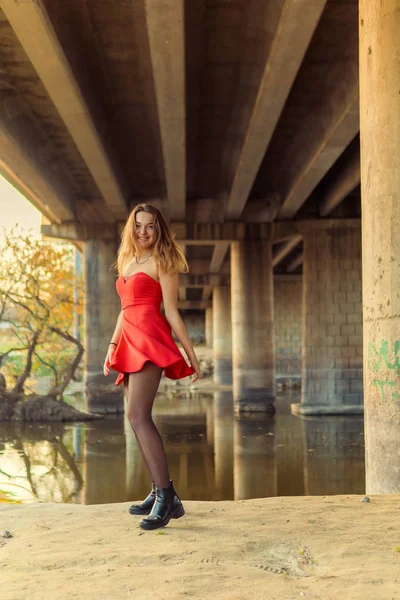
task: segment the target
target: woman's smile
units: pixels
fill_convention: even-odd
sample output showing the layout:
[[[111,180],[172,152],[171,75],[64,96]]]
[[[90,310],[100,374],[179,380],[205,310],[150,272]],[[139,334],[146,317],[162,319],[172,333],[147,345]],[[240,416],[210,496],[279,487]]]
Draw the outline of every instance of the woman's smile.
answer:
[[[154,244],[156,240],[156,235],[154,225],[154,216],[145,212],[139,212],[136,217],[135,228],[134,233],[137,243],[142,247],[148,247]]]

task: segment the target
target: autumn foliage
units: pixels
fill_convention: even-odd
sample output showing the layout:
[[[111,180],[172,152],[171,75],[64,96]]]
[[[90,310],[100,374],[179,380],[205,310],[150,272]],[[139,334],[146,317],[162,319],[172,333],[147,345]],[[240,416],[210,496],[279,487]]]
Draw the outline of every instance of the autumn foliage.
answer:
[[[44,242],[33,238],[28,234],[19,234],[15,230],[10,233],[5,233],[0,248],[2,259],[2,267],[0,271],[0,372],[4,375],[7,388],[16,398],[26,393],[26,389],[34,392],[31,386],[31,377],[44,372],[52,375],[52,385],[47,395],[61,400],[64,391],[68,384],[74,377],[83,353],[83,346],[73,334],[74,315],[82,313],[82,282],[76,280],[74,265],[74,251],[70,245]]]

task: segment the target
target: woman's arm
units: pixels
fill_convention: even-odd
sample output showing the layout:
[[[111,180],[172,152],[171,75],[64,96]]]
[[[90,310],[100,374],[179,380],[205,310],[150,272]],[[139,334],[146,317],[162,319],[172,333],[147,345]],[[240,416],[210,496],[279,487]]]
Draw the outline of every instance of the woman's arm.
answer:
[[[177,308],[179,281],[178,274],[169,275],[164,273],[160,273],[159,278],[162,290],[165,315],[172,329],[181,343],[189,359],[191,365],[195,371],[197,377],[193,380],[195,381],[199,378],[200,374],[199,364],[190,339],[185,326]]]
[[[118,316],[115,329],[111,338],[110,342],[118,344],[119,341],[121,336],[122,326],[122,310],[121,310]]]
[[[109,366],[112,360],[113,355],[121,336],[122,324],[122,309],[118,316],[115,328],[108,347],[106,356],[103,368],[104,375],[108,376],[110,370]]]

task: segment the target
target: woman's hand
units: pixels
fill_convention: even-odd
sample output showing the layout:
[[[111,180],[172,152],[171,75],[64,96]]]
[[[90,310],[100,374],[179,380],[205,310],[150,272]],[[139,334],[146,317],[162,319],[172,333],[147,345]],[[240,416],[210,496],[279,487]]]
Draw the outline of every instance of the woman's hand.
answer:
[[[201,376],[200,367],[197,357],[194,357],[190,362],[191,366],[195,372],[195,374],[192,380],[192,383],[195,383],[200,377]]]
[[[112,362],[112,358],[116,348],[116,346],[112,344],[110,344],[108,350],[105,360],[103,368],[104,376],[108,376],[110,372],[110,363]]]

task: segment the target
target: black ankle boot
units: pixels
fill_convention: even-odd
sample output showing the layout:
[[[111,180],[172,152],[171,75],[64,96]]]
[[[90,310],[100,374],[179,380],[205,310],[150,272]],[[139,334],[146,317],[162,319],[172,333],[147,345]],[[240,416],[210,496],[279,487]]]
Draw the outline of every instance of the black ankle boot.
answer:
[[[128,512],[132,515],[149,515],[153,507],[155,501],[156,495],[156,488],[154,483],[152,483],[152,490],[142,503],[138,504],[131,505]]]
[[[149,516],[141,520],[140,525],[141,529],[149,530],[156,529],[167,525],[171,519],[177,519],[183,516],[185,512],[182,504],[173,487],[172,480],[168,488],[156,488],[156,497],[154,505]]]

